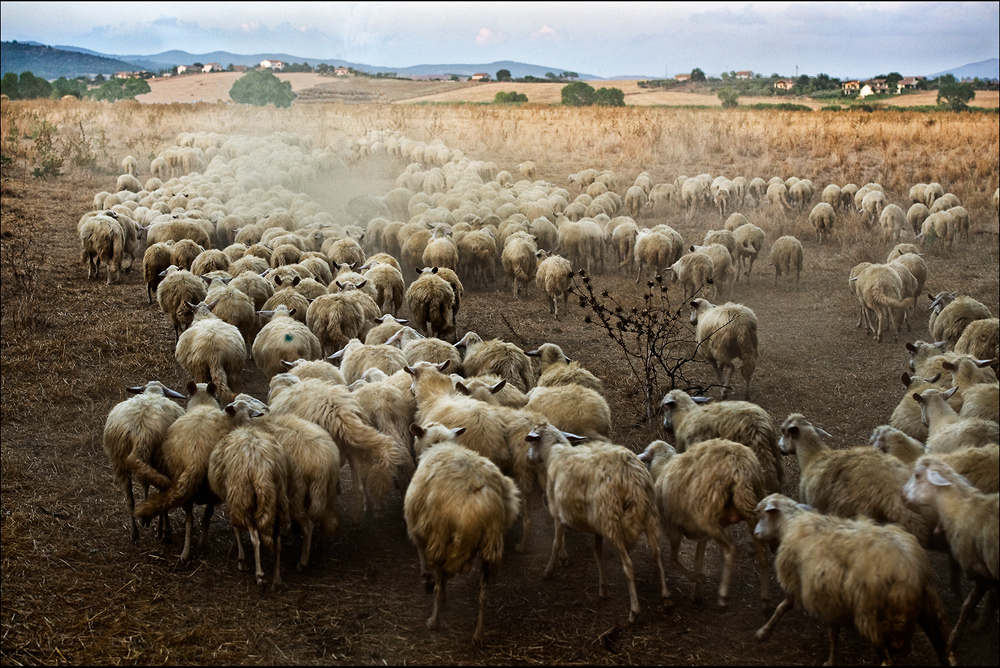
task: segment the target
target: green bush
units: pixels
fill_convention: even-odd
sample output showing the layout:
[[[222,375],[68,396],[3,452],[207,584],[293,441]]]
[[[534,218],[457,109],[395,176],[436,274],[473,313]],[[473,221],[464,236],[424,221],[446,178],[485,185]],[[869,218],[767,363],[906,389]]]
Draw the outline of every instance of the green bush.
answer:
[[[595,105],[605,107],[625,107],[624,93],[621,89],[615,88],[604,88],[602,87],[595,92]]]
[[[291,81],[282,81],[269,70],[249,71],[234,83],[229,92],[230,99],[238,103],[262,106],[273,104],[277,107],[282,108],[289,107],[297,95],[291,90]]]
[[[529,100],[526,95],[515,91],[507,92],[496,92],[494,99],[494,104],[518,104],[525,103]]]
[[[936,101],[938,105],[941,105],[952,111],[963,111],[968,108],[968,104],[975,96],[975,91],[971,84],[952,82],[940,86]]]
[[[731,88],[727,87],[719,91],[717,95],[721,102],[723,108],[734,108],[738,106],[739,93]]]
[[[129,99],[133,99],[138,95],[148,93],[151,89],[147,81],[140,78],[136,78],[120,79],[116,78],[103,82],[98,89],[89,92],[89,96],[96,100],[104,100],[113,101]]]
[[[561,93],[561,100],[563,105],[580,107],[593,105],[596,97],[596,92],[594,88],[585,82],[577,81],[562,88]]]

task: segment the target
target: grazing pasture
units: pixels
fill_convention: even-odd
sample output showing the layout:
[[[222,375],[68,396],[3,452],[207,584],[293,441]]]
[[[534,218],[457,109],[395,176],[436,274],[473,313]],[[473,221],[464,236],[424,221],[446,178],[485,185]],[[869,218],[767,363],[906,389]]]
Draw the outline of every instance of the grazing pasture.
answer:
[[[378,515],[352,524],[353,469],[342,468],[338,534],[314,539],[310,564],[301,573],[292,568],[302,550],[302,531],[285,528],[282,585],[259,589],[250,573],[239,572],[227,511],[219,506],[205,548],[180,564],[182,514],[175,509],[167,541],[155,538],[155,521],[130,541],[122,501],[101,443],[105,419],[129,388],[155,379],[178,391],[191,380],[175,359],[172,321],[147,299],[141,259],[114,284],[88,279],[76,225],[102,192],[114,192],[123,157],[136,156],[143,184],[156,157],[201,133],[304,145],[345,159],[342,166],[309,170],[290,164],[245,188],[262,194],[277,183],[298,206],[346,223],[351,198],[389,194],[412,160],[372,148],[374,132],[441,146],[513,174],[509,193],[518,189],[520,163],[535,162],[535,180],[579,195],[569,176],[588,168],[615,172],[614,191],[623,196],[643,171],[657,184],[674,182],[679,175],[810,179],[817,190],[805,206],[730,204],[767,235],[751,276],[734,284],[731,299],[752,308],[758,321],[759,351],[750,397],[780,423],[796,412],[831,434],[836,449],[866,445],[874,427],[887,423],[904,390],[899,377],[907,368],[906,341],[929,340],[927,294],[955,289],[1000,312],[1000,227],[993,197],[1000,179],[1000,133],[995,114],[839,113],[628,107],[624,109],[373,104],[296,104],[285,110],[216,104],[2,102],[2,275],[1,416],[2,659],[5,664],[598,664],[813,665],[827,654],[827,626],[798,609],[786,616],[766,643],[753,639],[782,596],[771,571],[772,606],[761,612],[754,546],[742,529],[730,529],[738,552],[726,610],[714,602],[722,560],[716,545],[707,547],[702,601],[691,601],[694,585],[663,558],[674,607],[659,608],[658,571],[642,538],[631,552],[641,616],[628,624],[626,577],[605,548],[609,598],[600,599],[590,537],[574,529],[565,533],[570,563],[543,582],[554,535],[547,508],[535,508],[525,552],[515,552],[522,522],[507,531],[503,561],[490,579],[482,645],[471,644],[479,570],[452,579],[438,632],[425,627],[433,599],[424,593],[416,552],[403,521],[404,488],[390,490]],[[818,244],[808,216],[827,184],[881,184],[887,200],[907,210],[911,185],[934,181],[956,195],[970,216],[970,234],[947,248],[932,242],[923,251],[929,275],[908,327],[880,342],[855,327],[860,309],[847,277],[859,262],[883,263],[893,245],[855,211],[838,211],[831,237]],[[574,296],[557,321],[534,283],[516,299],[501,267],[493,287],[466,281],[455,333],[503,339],[529,351],[549,341],[601,380],[612,418],[612,441],[638,453],[665,434],[658,419],[646,422],[646,388],[629,370],[619,349]],[[714,202],[687,211],[674,200],[639,212],[638,228],[670,225],[690,247],[726,225]],[[588,276],[592,286],[630,309],[647,289],[630,265],[619,271],[613,258]],[[804,263],[798,291],[766,263],[771,243],[792,234],[803,243]],[[966,665],[997,665],[999,655],[995,609],[983,634],[966,631],[957,660]],[[955,624],[969,581],[952,593],[945,554],[930,552],[949,624]],[[839,660],[848,666],[873,663],[876,652],[850,627],[842,632]],[[241,390],[266,401],[268,377],[247,359]],[[907,663],[936,664],[932,646],[918,630]],[[794,457],[784,457],[786,495],[798,498],[799,475]],[[687,318],[679,282],[662,291],[667,307]],[[689,368],[692,383],[715,383],[713,369],[700,361]],[[201,168],[220,169],[228,157],[217,151]],[[693,543],[684,541],[680,559],[693,564]],[[419,172],[438,167],[426,155]]]

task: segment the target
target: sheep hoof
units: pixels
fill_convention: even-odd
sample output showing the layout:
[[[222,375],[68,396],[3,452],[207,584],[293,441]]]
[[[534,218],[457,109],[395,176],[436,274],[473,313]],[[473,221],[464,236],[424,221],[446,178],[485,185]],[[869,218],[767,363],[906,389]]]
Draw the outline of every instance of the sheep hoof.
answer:
[[[306,568],[307,564],[302,562],[298,562],[296,566],[296,570],[301,573]]]
[[[241,572],[248,572],[249,570],[247,563],[244,561],[239,561],[238,564],[238,571]]]
[[[754,635],[755,639],[759,641],[763,641],[767,640],[770,634],[765,628],[760,628],[762,629],[757,630]]]
[[[719,607],[724,609],[728,607],[728,602],[726,598],[720,597],[719,597],[717,602]]]

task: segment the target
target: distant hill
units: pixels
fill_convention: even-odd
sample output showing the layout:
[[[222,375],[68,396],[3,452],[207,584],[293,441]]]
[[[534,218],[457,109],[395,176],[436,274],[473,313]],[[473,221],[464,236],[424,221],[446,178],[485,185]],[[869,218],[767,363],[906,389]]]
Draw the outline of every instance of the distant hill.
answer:
[[[930,75],[933,78],[946,74],[952,74],[959,80],[967,78],[971,79],[977,77],[981,79],[1000,79],[1000,58],[993,58],[975,63],[968,64]]]
[[[547,67],[511,61],[473,64],[424,64],[407,67],[382,67],[336,59],[309,58],[280,53],[236,54],[223,51],[195,54],[180,50],[173,50],[151,55],[112,55],[72,46],[47,46],[32,42],[4,42],[2,56],[2,73],[28,70],[37,76],[51,79],[65,76],[69,78],[81,75],[107,74],[124,70],[145,69],[153,72],[181,65],[216,62],[226,68],[229,64],[255,66],[263,60],[278,60],[288,63],[306,63],[314,67],[320,64],[348,67],[368,73],[396,73],[399,77],[420,76],[445,76],[450,75],[469,76],[483,71],[493,77],[499,69],[508,69],[515,78],[533,76],[544,78],[547,73],[560,74],[567,68]],[[600,79],[592,74],[578,73],[580,79]],[[34,56],[30,59],[21,53],[32,49]]]
[[[92,76],[99,74],[109,75],[119,71],[129,71],[141,68],[131,63],[98,54],[69,51],[35,43],[13,42],[3,42],[0,51],[0,76],[9,72],[19,74],[25,71],[29,71],[36,76],[51,80],[61,77],[72,78],[83,75]]]

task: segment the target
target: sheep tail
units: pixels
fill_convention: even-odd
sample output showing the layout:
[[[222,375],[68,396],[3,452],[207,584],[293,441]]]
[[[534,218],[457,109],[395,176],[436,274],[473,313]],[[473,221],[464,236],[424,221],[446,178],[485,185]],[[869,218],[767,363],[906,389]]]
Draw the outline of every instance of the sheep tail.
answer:
[[[220,359],[217,357],[210,362],[209,367],[210,376],[214,382],[218,385],[218,397],[230,398],[233,396],[229,387],[227,373]]]
[[[398,449],[391,438],[366,424],[356,412],[346,409],[338,410],[336,419],[331,420],[331,435],[341,447],[362,451],[367,459],[373,462],[366,479],[366,488],[374,501],[379,501],[392,489],[393,474],[398,467],[406,463],[406,454]]]
[[[172,483],[163,491],[152,494],[149,498],[137,505],[134,512],[134,516],[139,519],[146,519],[163,514],[171,509],[179,506],[194,495],[198,487],[205,477],[205,470],[187,469]]]
[[[126,459],[126,466],[134,479],[144,485],[152,485],[162,490],[166,489],[172,484],[168,477],[150,465],[149,461],[152,457],[152,452],[154,448],[154,444],[146,439],[140,439]]]
[[[269,467],[263,466],[256,466],[250,472],[250,481],[254,504],[253,516],[254,522],[259,532],[261,543],[268,551],[274,552],[274,537],[288,517],[289,505],[286,486],[273,479]]]

